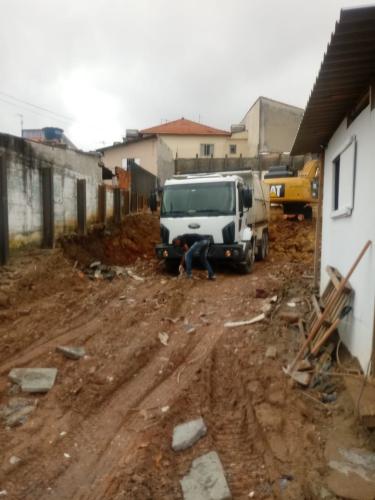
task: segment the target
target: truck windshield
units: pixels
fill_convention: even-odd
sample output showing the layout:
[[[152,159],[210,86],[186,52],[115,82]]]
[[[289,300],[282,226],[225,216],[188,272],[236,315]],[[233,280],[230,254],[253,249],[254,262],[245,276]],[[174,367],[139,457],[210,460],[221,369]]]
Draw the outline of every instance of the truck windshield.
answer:
[[[221,215],[231,215],[235,213],[235,187],[233,182],[189,184],[165,186],[163,194],[163,200],[161,210],[161,216],[168,217],[214,216]]]

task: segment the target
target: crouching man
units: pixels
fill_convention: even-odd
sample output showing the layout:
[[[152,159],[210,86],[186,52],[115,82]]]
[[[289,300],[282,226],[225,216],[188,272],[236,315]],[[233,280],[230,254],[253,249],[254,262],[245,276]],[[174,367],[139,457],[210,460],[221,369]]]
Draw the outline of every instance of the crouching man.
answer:
[[[184,254],[181,260],[179,270],[183,272],[183,265],[185,262],[187,278],[192,278],[192,262],[194,254],[198,253],[203,266],[204,266],[208,273],[208,279],[215,281],[216,277],[210,264],[207,257],[208,253],[208,250],[212,240],[211,236],[195,234],[186,234],[177,237],[173,240],[173,244],[178,247],[182,248]]]

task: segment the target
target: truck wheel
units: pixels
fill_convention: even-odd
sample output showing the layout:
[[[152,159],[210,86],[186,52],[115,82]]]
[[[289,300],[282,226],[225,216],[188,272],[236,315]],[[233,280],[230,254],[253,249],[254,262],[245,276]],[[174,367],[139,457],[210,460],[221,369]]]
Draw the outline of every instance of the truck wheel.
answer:
[[[306,206],[304,209],[304,215],[305,219],[309,220],[312,219],[313,213],[312,207],[310,206]]]
[[[251,272],[255,258],[255,254],[254,250],[255,246],[253,242],[251,242],[246,252],[245,256],[245,260],[239,263],[238,268],[242,275],[243,274],[248,274]]]
[[[261,240],[260,245],[258,248],[257,256],[257,260],[263,260],[267,257],[269,248],[269,244],[268,235],[267,231],[263,231]]]
[[[179,261],[175,259],[165,259],[165,263],[164,261],[165,266],[165,270],[169,273],[173,274],[177,274],[178,273]]]

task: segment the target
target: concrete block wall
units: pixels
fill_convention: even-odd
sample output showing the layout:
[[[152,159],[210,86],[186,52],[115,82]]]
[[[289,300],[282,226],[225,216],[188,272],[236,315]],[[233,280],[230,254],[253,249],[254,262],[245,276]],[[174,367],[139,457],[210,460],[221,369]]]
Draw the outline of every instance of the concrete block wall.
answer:
[[[23,139],[5,134],[0,134],[0,151],[1,163],[0,167],[6,170],[7,185],[6,194],[0,192],[0,196],[5,196],[5,203],[8,208],[8,226],[9,246],[10,250],[26,245],[41,246],[43,238],[43,200],[42,177],[43,169],[52,168],[53,174],[53,198],[54,234],[55,238],[78,230],[77,191],[77,181],[84,178],[86,182],[86,215],[87,225],[99,222],[99,188],[102,184],[102,170],[99,164],[100,158],[95,154],[91,154],[48,146],[41,144],[28,142]],[[114,213],[114,198],[113,187],[106,185],[106,205],[105,222],[112,222]],[[125,198],[121,196],[122,204]],[[126,213],[125,208],[121,212]]]

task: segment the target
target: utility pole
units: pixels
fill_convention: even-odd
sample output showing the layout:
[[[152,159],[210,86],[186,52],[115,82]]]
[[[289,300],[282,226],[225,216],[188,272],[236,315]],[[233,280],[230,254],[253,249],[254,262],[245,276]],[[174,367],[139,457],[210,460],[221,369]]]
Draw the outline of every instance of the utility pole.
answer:
[[[21,131],[21,138],[23,134],[23,122],[24,124],[23,119],[24,118],[23,114],[20,113],[16,114],[20,117]]]

